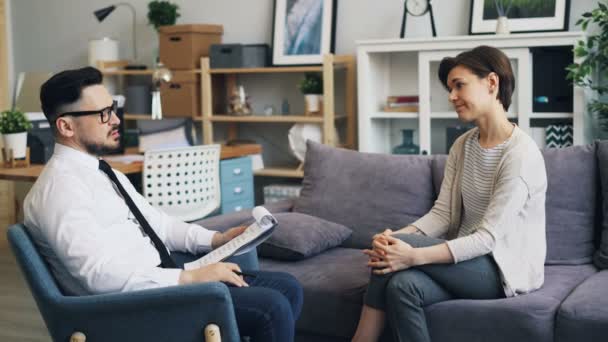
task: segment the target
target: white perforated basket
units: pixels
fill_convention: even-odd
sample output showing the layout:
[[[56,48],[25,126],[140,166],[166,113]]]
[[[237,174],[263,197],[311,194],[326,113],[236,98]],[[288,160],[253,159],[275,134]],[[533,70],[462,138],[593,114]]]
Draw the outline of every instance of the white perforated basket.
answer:
[[[221,199],[219,173],[220,145],[201,145],[196,146],[147,151],[144,156],[143,185],[144,196],[152,206],[162,210],[168,214],[183,221],[190,221],[202,218],[219,208]]]

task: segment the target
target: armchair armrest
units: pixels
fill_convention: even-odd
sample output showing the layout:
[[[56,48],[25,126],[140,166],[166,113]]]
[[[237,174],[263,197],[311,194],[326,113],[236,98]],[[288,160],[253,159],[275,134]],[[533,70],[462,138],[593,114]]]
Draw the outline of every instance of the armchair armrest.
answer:
[[[204,329],[207,324],[213,323],[219,326],[223,341],[238,342],[240,339],[232,302],[227,286],[219,282],[170,287],[123,293],[73,297],[61,297],[54,307],[60,315],[50,315],[49,330],[54,332],[53,340],[67,341],[72,333],[76,331],[83,332],[88,339],[106,341],[147,340],[168,341],[172,340],[187,341],[204,341]],[[50,325],[55,325],[54,330]]]

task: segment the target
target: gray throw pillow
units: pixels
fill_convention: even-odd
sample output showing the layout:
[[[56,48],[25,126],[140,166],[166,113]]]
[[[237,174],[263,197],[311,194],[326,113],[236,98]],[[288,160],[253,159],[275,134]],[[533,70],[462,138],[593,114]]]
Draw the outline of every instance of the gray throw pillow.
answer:
[[[597,153],[601,183],[603,203],[603,209],[602,213],[603,219],[601,223],[602,227],[602,233],[600,248],[595,252],[594,259],[594,264],[599,268],[604,269],[608,268],[608,140],[603,140],[598,142],[597,147],[598,148]]]
[[[352,236],[341,245],[345,248],[368,248],[371,244],[373,235],[380,232],[385,228],[400,228],[406,226],[427,213],[432,208],[435,198],[431,166],[432,157],[417,155],[392,155],[360,152],[332,147],[308,141],[304,169],[304,177],[300,197],[296,199],[293,211],[318,217],[347,226],[353,230]]]
[[[328,249],[338,246],[352,234],[352,230],[340,224],[335,223],[316,217],[298,213],[278,213],[273,215],[278,220],[278,225],[268,240],[261,244],[257,251],[261,256],[281,260],[301,260],[318,254]]]

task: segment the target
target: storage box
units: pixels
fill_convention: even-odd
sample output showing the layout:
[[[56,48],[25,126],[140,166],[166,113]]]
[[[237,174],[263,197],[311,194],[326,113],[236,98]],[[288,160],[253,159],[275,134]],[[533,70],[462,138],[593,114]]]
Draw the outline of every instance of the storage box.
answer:
[[[223,25],[191,24],[193,25],[181,25],[161,26],[159,29],[159,54],[160,60],[168,69],[194,69],[200,67],[200,58],[209,55],[209,48],[211,44],[220,44],[223,32]]]
[[[190,117],[202,115],[201,96],[200,74],[189,71],[172,71],[172,78],[170,82],[162,82],[160,87],[161,97],[161,104],[164,117]],[[212,94],[223,94],[224,88],[224,80],[221,78],[212,78]],[[222,96],[213,96],[213,102],[212,109],[213,113],[218,113],[222,112],[223,105]]]
[[[162,112],[164,117],[191,117],[201,115],[200,94],[200,83],[198,79],[198,75],[192,72],[182,71],[173,71],[173,75],[170,82],[162,82],[160,87]]]
[[[265,67],[269,65],[270,51],[268,44],[252,44],[248,45],[240,44],[213,44],[210,48],[210,68],[250,68]]]

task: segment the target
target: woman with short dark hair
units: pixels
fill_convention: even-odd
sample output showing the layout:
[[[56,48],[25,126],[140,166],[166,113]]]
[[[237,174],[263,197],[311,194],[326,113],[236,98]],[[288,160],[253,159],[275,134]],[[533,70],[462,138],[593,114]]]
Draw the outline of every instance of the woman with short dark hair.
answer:
[[[547,183],[544,161],[539,149],[530,137],[507,119],[506,112],[510,105],[515,82],[508,57],[498,49],[487,46],[480,46],[453,57],[444,58],[441,62],[438,74],[461,121],[474,123],[476,127],[459,137],[450,149],[440,193],[431,211],[413,223],[396,231],[387,230],[374,236],[372,248],[363,252],[369,256],[368,264],[373,270],[359,324],[353,341],[377,341],[387,320],[396,341],[430,341],[424,310],[425,306],[452,299],[494,299],[514,296],[537,290],[543,283],[546,248],[545,231],[545,198]]]

